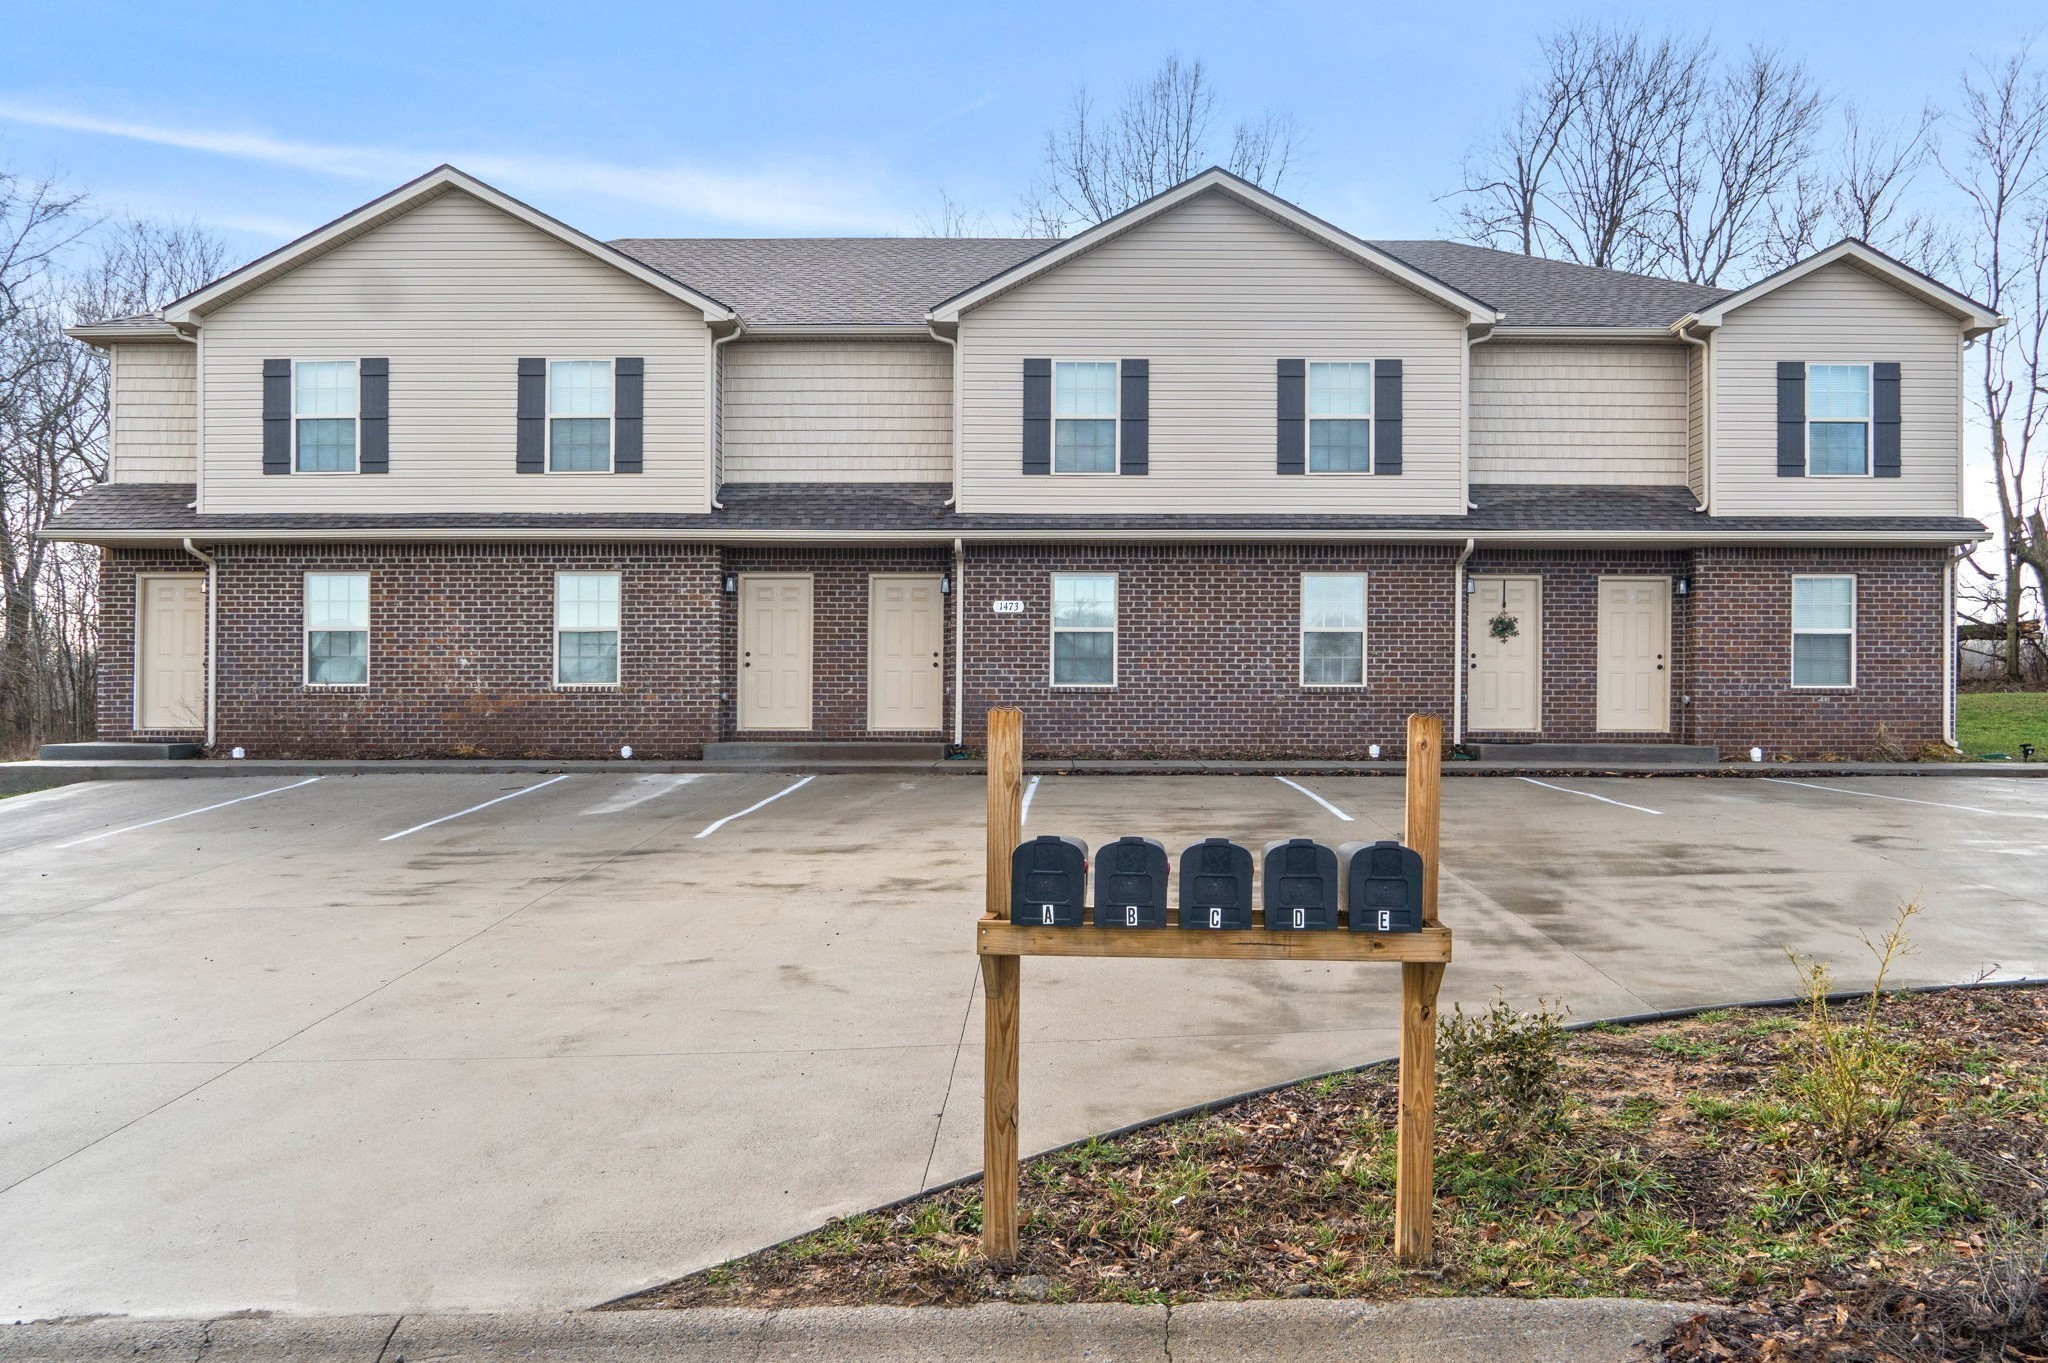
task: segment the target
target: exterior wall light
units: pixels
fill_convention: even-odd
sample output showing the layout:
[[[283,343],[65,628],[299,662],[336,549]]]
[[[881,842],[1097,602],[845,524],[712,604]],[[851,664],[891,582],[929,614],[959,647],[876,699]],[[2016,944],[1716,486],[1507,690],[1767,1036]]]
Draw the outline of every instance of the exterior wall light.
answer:
[[[1689,596],[1691,584],[1689,575],[1681,574],[1676,576],[1674,584],[1675,594],[1681,598]]]
[[[737,580],[736,575],[728,573],[723,577],[723,589],[726,595],[737,595]]]
[[[942,573],[940,583],[940,588],[942,595],[949,595],[952,590],[952,581],[950,573]]]

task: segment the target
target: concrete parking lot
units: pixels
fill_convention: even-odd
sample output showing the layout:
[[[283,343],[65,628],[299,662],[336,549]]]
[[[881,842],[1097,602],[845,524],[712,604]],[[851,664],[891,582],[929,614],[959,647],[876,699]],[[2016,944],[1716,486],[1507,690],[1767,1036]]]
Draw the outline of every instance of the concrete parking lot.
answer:
[[[635,774],[465,774],[92,783],[0,800],[0,1319],[107,1313],[198,1315],[243,1310],[374,1312],[588,1306],[979,1167],[979,1021],[970,923],[979,911],[981,788],[974,776]],[[1925,901],[1909,982],[2048,974],[2048,783],[2014,780],[1502,779],[1447,784],[1442,917],[1459,933],[1446,1002],[1562,1000],[1583,1018],[1788,993],[1787,947],[1833,957],[1850,985],[1869,975],[1857,933],[1880,930],[1903,898]],[[1393,1045],[1393,973],[1348,966],[1032,960],[1024,966],[1024,1146],[1036,1149],[1220,1095],[1386,1055]],[[1399,835],[1401,783],[1375,778],[1043,777],[1032,783],[1025,831],[1160,838],[1313,836],[1330,842]]]

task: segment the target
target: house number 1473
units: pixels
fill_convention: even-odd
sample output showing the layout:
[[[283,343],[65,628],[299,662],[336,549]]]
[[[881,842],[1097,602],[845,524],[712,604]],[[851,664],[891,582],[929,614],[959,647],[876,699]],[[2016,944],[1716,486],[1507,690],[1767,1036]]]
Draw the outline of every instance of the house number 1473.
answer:
[[[992,611],[997,614],[1023,614],[1025,609],[1025,603],[1021,600],[998,599],[992,602]]]

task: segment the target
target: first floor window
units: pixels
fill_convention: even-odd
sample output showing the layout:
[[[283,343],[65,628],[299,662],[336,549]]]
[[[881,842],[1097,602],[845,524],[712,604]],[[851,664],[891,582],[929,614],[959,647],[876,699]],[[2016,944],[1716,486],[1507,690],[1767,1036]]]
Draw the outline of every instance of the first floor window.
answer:
[[[1118,396],[1117,365],[1113,362],[1058,362],[1054,367],[1054,429],[1053,472],[1058,473],[1116,473],[1118,450],[1117,439]]]
[[[1798,687],[1846,687],[1854,684],[1855,578],[1849,575],[1829,576],[1795,576],[1792,585],[1792,628],[1793,686]]]
[[[606,472],[611,468],[612,421],[614,404],[613,367],[611,360],[576,361],[556,360],[549,364],[549,470],[557,472]]]
[[[293,408],[296,469],[301,472],[354,472],[357,461],[358,378],[356,361],[297,361],[293,366]]]
[[[1872,370],[1869,364],[1809,364],[1807,371],[1808,437],[1808,474],[1816,476],[1860,476],[1869,473],[1869,436],[1872,407]]]
[[[1054,574],[1052,581],[1052,681],[1054,686],[1109,687],[1116,683],[1116,578],[1114,574]]]
[[[620,577],[616,572],[567,572],[556,575],[556,684],[561,685],[616,685],[619,677]]]
[[[311,685],[362,685],[367,683],[369,627],[369,577],[366,573],[306,573],[304,618],[305,644],[304,680]]]
[[[1364,684],[1366,578],[1361,574],[1304,574],[1302,578],[1301,623],[1301,682],[1307,686],[1360,686]]]
[[[1324,363],[1311,361],[1307,367],[1308,470],[1312,472],[1370,472],[1371,402],[1371,362]]]

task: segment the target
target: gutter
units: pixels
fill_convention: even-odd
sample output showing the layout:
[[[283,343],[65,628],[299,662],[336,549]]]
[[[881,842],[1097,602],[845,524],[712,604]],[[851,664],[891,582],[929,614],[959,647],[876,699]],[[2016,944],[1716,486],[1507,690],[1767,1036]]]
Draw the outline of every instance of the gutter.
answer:
[[[1465,601],[1466,565],[1476,548],[1477,538],[1468,538],[1454,565],[1454,687],[1453,748],[1463,745],[1467,665],[1464,633],[1468,611]]]
[[[925,327],[931,338],[950,347],[951,381],[949,397],[951,436],[951,493],[943,504],[945,509],[953,509],[958,499],[960,490],[961,428],[959,417],[960,372],[960,353],[956,337],[946,337],[937,330],[936,325],[928,321]],[[955,744],[960,740],[956,731]],[[956,538],[956,551],[959,542]]]
[[[747,329],[744,322],[736,316],[734,330],[725,336],[712,338],[707,368],[706,401],[706,429],[707,499],[710,510],[722,512],[725,508],[718,498],[721,445],[719,419],[721,389],[719,352],[722,346],[740,337]]]
[[[1691,313],[1672,325],[1669,331],[1684,342],[1699,347],[1701,354],[1701,389],[1702,493],[1697,512],[1711,515],[1712,493],[1712,433],[1713,411],[1712,391],[1713,369],[1709,339],[1692,336],[1687,329],[1697,320]],[[1688,372],[1688,384],[1690,396],[1690,376]]]
[[[181,543],[185,552],[204,563],[206,572],[205,744],[205,748],[210,754],[215,745],[216,729],[217,622],[217,564],[214,558],[196,547],[191,537],[185,537]]]

